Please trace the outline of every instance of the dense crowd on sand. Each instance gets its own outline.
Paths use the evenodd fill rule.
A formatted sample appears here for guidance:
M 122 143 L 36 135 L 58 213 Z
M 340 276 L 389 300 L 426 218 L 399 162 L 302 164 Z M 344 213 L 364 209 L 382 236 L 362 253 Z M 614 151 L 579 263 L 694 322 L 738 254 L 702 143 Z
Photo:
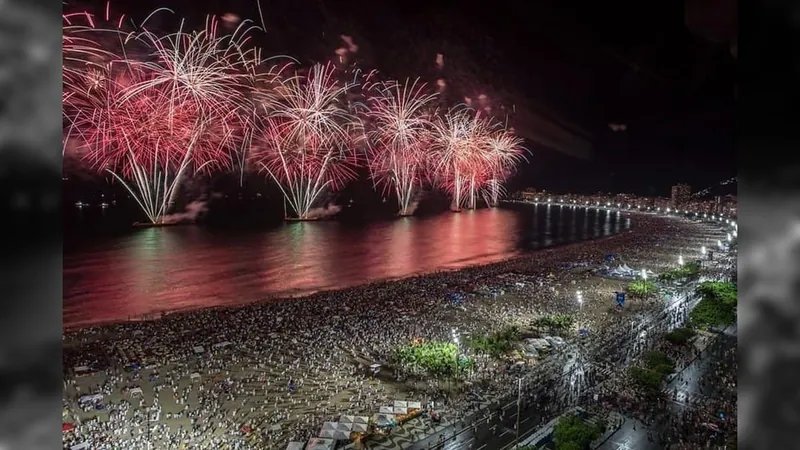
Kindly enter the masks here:
M 591 269 L 601 266 L 607 253 L 615 253 L 627 266 L 661 272 L 676 267 L 678 253 L 688 260 L 700 257 L 700 246 L 713 244 L 721 237 L 716 227 L 680 219 L 637 215 L 632 230 L 609 238 L 545 250 L 497 264 L 380 283 L 298 299 L 260 303 L 233 309 L 214 309 L 170 315 L 158 320 L 76 330 L 64 335 L 64 422 L 76 427 L 65 435 L 65 446 L 91 441 L 91 449 L 164 448 L 228 449 L 284 448 L 290 440 L 305 440 L 316 435 L 323 421 L 335 420 L 342 414 L 370 416 L 395 400 L 443 401 L 442 414 L 454 418 L 474 410 L 481 402 L 507 393 L 518 375 L 513 365 L 482 358 L 466 384 L 454 389 L 446 383 L 403 378 L 401 371 L 387 367 L 375 378 L 366 367 L 376 362 L 386 365 L 393 350 L 416 339 L 452 340 L 453 332 L 478 334 L 498 330 L 510 324 L 525 325 L 541 314 L 575 313 L 579 324 L 591 333 L 579 346 L 589 359 L 601 354 L 609 367 L 631 357 L 632 348 L 639 344 L 639 331 L 633 324 L 655 311 L 678 319 L 685 309 L 660 307 L 660 298 L 650 302 L 632 302 L 624 312 L 615 311 L 613 292 L 624 288 L 625 282 L 600 278 Z M 547 386 L 547 377 L 564 364 L 551 357 L 527 368 L 531 385 Z M 448 301 L 448 292 L 474 292 L 479 286 L 503 286 L 504 295 L 469 295 L 461 306 Z M 101 402 L 78 404 L 80 396 L 102 393 Z M 584 302 L 579 306 L 575 300 L 576 290 L 582 290 Z

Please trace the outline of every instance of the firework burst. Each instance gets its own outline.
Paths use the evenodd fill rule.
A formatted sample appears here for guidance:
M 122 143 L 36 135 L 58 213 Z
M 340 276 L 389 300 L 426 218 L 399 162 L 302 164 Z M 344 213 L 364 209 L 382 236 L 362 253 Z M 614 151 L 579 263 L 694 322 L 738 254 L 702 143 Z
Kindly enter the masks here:
M 212 19 L 204 31 L 192 33 L 179 32 L 160 38 L 148 31 L 126 35 L 118 55 L 104 48 L 100 40 L 90 46 L 90 37 L 81 39 L 79 49 L 70 52 L 77 57 L 69 60 L 77 69 L 65 75 L 64 91 L 68 102 L 63 110 L 69 124 L 65 135 L 82 143 L 77 148 L 84 159 L 100 170 L 109 172 L 130 192 L 152 223 L 159 223 L 174 202 L 183 178 L 193 173 L 231 166 L 232 155 L 240 148 L 241 110 L 247 110 L 241 81 L 246 79 L 248 61 L 239 41 L 232 37 L 217 38 L 213 31 L 215 26 Z M 90 33 L 97 28 L 88 26 L 72 32 Z M 80 57 L 85 57 L 87 63 L 80 67 Z
M 297 74 L 284 80 L 275 90 L 275 111 L 260 121 L 261 133 L 252 156 L 257 165 L 280 186 L 286 201 L 298 218 L 302 220 L 310 218 L 310 213 L 317 205 L 323 193 L 337 191 L 356 176 L 357 160 L 355 148 L 364 140 L 361 123 L 346 101 L 347 92 L 355 83 L 340 83 L 335 66 L 317 64 L 306 74 Z
M 434 183 L 453 196 L 452 210 L 458 211 L 464 206 L 471 208 L 475 207 L 480 188 L 486 181 L 491 170 L 491 161 L 486 143 L 486 139 L 493 130 L 490 122 L 482 119 L 469 108 L 459 107 L 450 110 L 433 123 L 435 129 L 432 156 L 431 172 Z
M 504 129 L 500 129 L 488 135 L 485 142 L 487 149 L 487 157 L 490 169 L 489 178 L 487 179 L 483 190 L 486 201 L 490 206 L 496 206 L 499 202 L 500 197 L 506 193 L 503 184 L 513 173 L 517 165 L 526 159 L 524 154 L 528 151 L 523 147 L 523 140 L 509 131 Z
M 400 215 L 410 215 L 413 211 L 413 207 L 427 162 L 427 153 L 433 128 L 432 119 L 432 111 L 437 95 L 426 93 L 426 85 L 418 80 L 402 84 L 395 82 L 376 86 L 375 90 L 377 94 L 371 98 L 369 113 L 370 123 L 368 154 L 368 166 L 373 180 L 384 187 L 384 192 L 393 190 L 397 198 Z
M 110 174 L 127 189 L 152 223 L 161 223 L 173 204 L 184 179 L 200 172 L 239 169 L 241 183 L 246 164 L 257 167 L 278 184 L 284 195 L 287 215 L 309 220 L 325 195 L 338 191 L 357 176 L 360 163 L 365 162 L 374 184 L 396 195 L 401 216 L 411 213 L 424 179 L 452 194 L 454 208 L 475 207 L 479 195 L 494 205 L 502 194 L 502 185 L 522 158 L 520 140 L 481 113 L 461 106 L 437 117 L 436 95 L 418 80 L 372 84 L 375 72 L 364 72 L 354 64 L 318 64 L 303 72 L 292 63 L 282 66 L 271 65 L 251 43 L 250 31 L 257 28 L 250 21 L 228 20 L 225 24 L 211 16 L 199 31 L 186 31 L 182 21 L 176 33 L 160 34 L 148 29 L 147 22 L 157 10 L 139 25 L 122 16 L 112 18 L 109 5 L 102 18 L 86 13 L 64 14 L 63 75 L 64 150 L 99 171 Z M 348 36 L 342 36 L 348 55 L 359 49 Z M 367 133 L 360 117 L 370 126 Z

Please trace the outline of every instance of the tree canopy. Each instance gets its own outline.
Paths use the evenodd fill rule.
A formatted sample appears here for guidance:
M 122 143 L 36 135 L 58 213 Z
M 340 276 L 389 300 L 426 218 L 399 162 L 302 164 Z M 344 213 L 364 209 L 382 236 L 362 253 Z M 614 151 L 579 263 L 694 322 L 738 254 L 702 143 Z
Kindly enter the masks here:
M 678 328 L 670 332 L 665 335 L 665 339 L 669 342 L 676 345 L 684 345 L 696 335 L 696 333 L 693 329 L 684 327 L 682 328 Z
M 571 314 L 547 314 L 549 315 L 544 315 L 537 318 L 533 321 L 533 326 L 539 328 L 543 328 L 550 332 L 560 333 L 568 331 L 572 327 L 575 322 L 575 317 Z
M 567 414 L 558 420 L 553 431 L 553 439 L 556 445 L 556 450 L 587 450 L 592 442 L 596 439 L 600 437 L 605 430 L 603 426 L 582 420 L 577 414 Z
M 516 326 L 512 326 L 487 336 L 477 336 L 472 338 L 467 341 L 468 346 L 477 352 L 489 354 L 494 357 L 499 358 L 506 355 L 513 350 L 520 338 L 520 331 Z
M 659 351 L 648 351 L 643 356 L 644 367 L 640 366 L 635 366 L 630 369 L 630 374 L 635 384 L 642 388 L 649 393 L 654 393 L 660 389 L 667 376 L 675 371 L 675 361 L 664 353 Z
M 627 287 L 627 292 L 635 297 L 647 297 L 656 293 L 657 289 L 657 285 L 652 281 L 648 280 L 634 280 L 629 283 Z
M 425 373 L 436 376 L 448 376 L 459 375 L 473 366 L 474 361 L 460 355 L 457 345 L 451 342 L 443 342 L 430 341 L 426 342 L 416 343 L 397 348 L 394 355 L 394 360 L 414 373 L 420 374 Z
M 691 262 L 664 273 L 658 276 L 658 280 L 663 282 L 676 281 L 687 279 L 695 279 L 699 277 L 701 270 L 701 265 L 696 262 Z
M 701 283 L 696 289 L 696 293 L 702 297 L 702 298 L 691 312 L 689 316 L 690 322 L 694 327 L 710 327 L 722 325 L 729 325 L 735 323 L 736 319 L 736 313 L 738 292 L 735 284 L 728 282 L 714 282 L 710 281 Z

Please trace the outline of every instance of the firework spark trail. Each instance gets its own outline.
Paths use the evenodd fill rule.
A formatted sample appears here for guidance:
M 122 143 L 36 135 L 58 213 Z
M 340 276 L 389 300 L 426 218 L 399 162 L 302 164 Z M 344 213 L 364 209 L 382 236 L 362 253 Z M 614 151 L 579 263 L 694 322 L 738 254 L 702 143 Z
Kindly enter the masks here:
M 384 185 L 384 192 L 392 189 L 397 197 L 400 215 L 410 215 L 412 210 L 427 162 L 427 147 L 433 127 L 431 110 L 437 95 L 426 93 L 426 85 L 417 79 L 412 82 L 379 84 L 375 88 L 377 95 L 371 98 L 369 114 L 371 128 L 369 134 L 368 156 L 367 160 L 372 179 L 377 183 Z
M 489 117 L 484 117 L 470 108 L 460 106 L 450 110 L 435 122 L 434 142 L 431 169 L 434 182 L 453 196 L 453 209 L 458 211 L 461 207 L 476 208 L 478 197 L 489 198 L 489 205 L 496 204 L 503 190 L 502 183 L 513 173 L 516 165 L 524 159 L 525 149 L 521 146 L 522 140 L 503 128 L 501 124 Z
M 257 29 L 250 20 L 222 22 L 211 16 L 199 31 L 185 31 L 183 21 L 175 33 L 160 34 L 148 29 L 147 20 L 165 7 L 155 11 L 139 25 L 122 16 L 112 18 L 109 4 L 102 18 L 86 13 L 64 14 L 63 101 L 64 127 L 62 152 L 66 158 L 76 155 L 100 171 L 109 173 L 127 189 L 152 223 L 160 223 L 173 204 L 185 176 L 238 166 L 241 184 L 247 164 L 263 170 L 280 187 L 293 213 L 300 219 L 310 219 L 324 194 L 336 191 L 355 178 L 363 153 L 374 183 L 396 194 L 401 215 L 411 213 L 423 179 L 428 179 L 454 196 L 454 207 L 474 207 L 480 194 L 495 204 L 502 193 L 502 185 L 521 159 L 520 140 L 480 113 L 460 106 L 435 119 L 435 93 L 427 93 L 424 84 L 414 81 L 368 84 L 376 74 L 343 64 L 317 64 L 301 74 L 295 64 L 269 65 L 270 60 L 286 56 L 263 59 L 261 50 L 251 44 L 250 31 Z M 342 36 L 346 51 L 353 54 L 358 49 L 349 36 Z M 372 128 L 366 133 L 358 114 L 360 109 Z
M 209 162 L 228 164 L 232 162 L 232 154 L 241 151 L 243 134 L 235 132 L 246 128 L 249 123 L 242 113 L 252 110 L 250 99 L 247 94 L 255 72 L 254 66 L 259 60 L 257 49 L 246 49 L 246 44 L 249 39 L 247 21 L 242 22 L 230 35 L 218 36 L 219 22 L 215 17 L 209 17 L 202 31 L 185 32 L 183 22 L 178 32 L 163 36 L 147 31 L 140 33 L 136 39 L 151 49 L 150 60 L 142 62 L 135 62 L 154 75 L 131 85 L 118 100 L 123 103 L 128 101 L 145 91 L 156 88 L 167 94 L 167 105 L 170 112 L 168 121 L 172 125 L 181 120 L 180 111 L 189 105 L 195 115 L 197 124 L 218 124 L 224 128 L 222 134 L 227 141 L 207 145 L 197 142 L 187 149 L 186 158 L 190 158 L 197 166 L 212 167 Z
M 253 154 L 253 159 L 280 187 L 287 201 L 299 219 L 306 219 L 324 192 L 339 190 L 348 182 L 356 177 L 357 156 L 353 149 L 354 143 L 363 128 L 361 122 L 348 108 L 345 101 L 346 94 L 353 84 L 342 84 L 337 80 L 335 66 L 316 64 L 306 76 L 297 74 L 283 81 L 277 89 L 277 106 L 274 113 L 263 119 L 260 142 Z
M 483 119 L 470 108 L 458 107 L 450 110 L 435 122 L 432 171 L 435 182 L 453 196 L 453 209 L 458 210 L 463 206 L 475 208 L 480 189 L 485 183 L 491 170 L 492 161 L 489 156 L 486 139 L 493 130 L 492 123 Z
M 69 124 L 65 139 L 79 137 L 84 159 L 101 170 L 111 172 L 126 188 L 153 223 L 158 223 L 173 204 L 183 178 L 192 173 L 230 166 L 235 152 L 240 148 L 241 112 L 254 109 L 248 104 L 243 83 L 252 72 L 247 65 L 253 61 L 252 55 L 241 50 L 245 39 L 235 34 L 220 39 L 215 33 L 216 21 L 208 20 L 206 30 L 190 33 L 180 31 L 160 38 L 149 31 L 125 35 L 119 57 L 99 45 L 81 44 L 68 64 L 77 68 L 65 75 L 64 91 L 68 102 L 64 109 Z M 146 57 L 141 60 L 131 57 L 130 49 L 134 44 L 145 50 Z M 93 25 L 70 31 L 92 33 Z M 80 58 L 86 58 L 87 63 L 81 68 Z
M 503 184 L 510 176 L 513 172 L 517 164 L 526 160 L 525 154 L 529 151 L 523 147 L 523 140 L 507 130 L 500 130 L 489 135 L 486 141 L 490 166 L 490 176 L 485 185 L 486 194 L 484 196 L 490 206 L 496 206 L 501 196 L 505 194 Z

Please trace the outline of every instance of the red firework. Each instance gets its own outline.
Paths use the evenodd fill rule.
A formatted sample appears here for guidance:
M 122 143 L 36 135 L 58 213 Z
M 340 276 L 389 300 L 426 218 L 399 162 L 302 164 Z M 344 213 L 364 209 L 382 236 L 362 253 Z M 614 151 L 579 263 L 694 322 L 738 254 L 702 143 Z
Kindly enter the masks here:
M 368 152 L 368 163 L 371 175 L 376 184 L 384 185 L 384 192 L 393 191 L 397 198 L 401 216 L 410 214 L 428 162 L 428 155 L 433 127 L 432 123 L 436 93 L 428 93 L 426 85 L 417 79 L 412 82 L 407 81 L 403 84 L 396 82 L 379 84 L 373 89 L 377 94 L 370 99 L 368 115 L 370 126 Z
M 256 141 L 251 159 L 280 186 L 288 203 L 299 218 L 307 218 L 323 193 L 341 189 L 345 184 L 355 178 L 358 161 L 354 148 L 363 139 L 362 124 L 346 103 L 346 94 L 354 85 L 340 82 L 335 66 L 317 64 L 305 75 L 296 75 L 282 81 L 275 90 L 273 112 L 260 121 L 260 137 Z
M 487 144 L 487 139 L 498 125 L 483 119 L 470 108 L 453 108 L 435 122 L 436 133 L 434 135 L 435 143 L 432 154 L 431 172 L 435 183 L 453 196 L 453 209 L 459 209 L 465 205 L 471 208 L 475 207 L 480 188 L 491 178 L 492 162 Z

